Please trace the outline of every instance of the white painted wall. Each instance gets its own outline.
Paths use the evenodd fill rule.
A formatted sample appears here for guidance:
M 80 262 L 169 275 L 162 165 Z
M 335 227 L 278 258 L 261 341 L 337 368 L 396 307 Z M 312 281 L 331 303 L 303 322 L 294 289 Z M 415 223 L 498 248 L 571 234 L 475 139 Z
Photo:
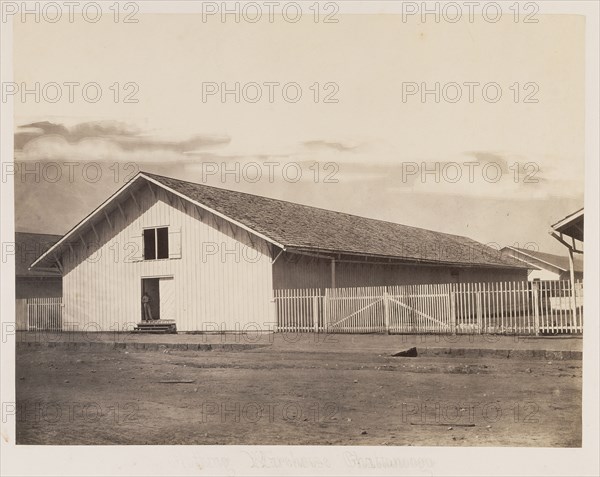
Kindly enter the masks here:
M 247 329 L 266 329 L 273 320 L 271 260 L 264 240 L 254 237 L 251 243 L 247 232 L 205 211 L 201 215 L 196 208 L 170 195 L 172 206 L 165 191 L 156 189 L 156 199 L 145 186 L 136 196 L 141 211 L 131 198 L 122 204 L 126 219 L 116 210 L 109 215 L 113 230 L 105 219 L 95 225 L 100 241 L 90 229 L 82 239 L 88 244 L 97 242 L 88 253 L 81 240 L 73 243 L 73 252 L 63 256 L 64 276 L 63 280 L 64 322 L 66 328 L 93 331 L 121 330 L 133 327 L 141 318 L 141 279 L 156 276 L 174 276 L 176 321 L 178 331 L 198 331 L 215 330 L 236 331 Z M 176 244 L 179 233 L 181 241 L 181 258 L 147 261 L 141 259 L 141 235 L 144 227 L 169 226 L 170 249 Z

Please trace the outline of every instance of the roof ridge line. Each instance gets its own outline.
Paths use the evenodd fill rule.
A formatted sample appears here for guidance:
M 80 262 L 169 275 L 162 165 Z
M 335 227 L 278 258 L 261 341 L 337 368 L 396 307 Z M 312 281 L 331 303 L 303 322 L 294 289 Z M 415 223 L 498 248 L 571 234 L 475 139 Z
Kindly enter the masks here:
M 290 204 L 303 207 L 341 214 L 351 217 L 356 217 L 369 220 L 396 225 L 438 234 L 446 236 L 459 238 L 477 242 L 478 244 L 485 245 L 467 236 L 449 233 L 406 224 L 387 220 L 370 217 L 324 208 L 281 199 L 245 192 L 200 183 L 163 175 L 140 170 L 139 173 L 151 176 L 155 176 L 167 179 L 179 181 L 198 186 L 216 189 L 222 191 L 237 193 L 251 196 Z

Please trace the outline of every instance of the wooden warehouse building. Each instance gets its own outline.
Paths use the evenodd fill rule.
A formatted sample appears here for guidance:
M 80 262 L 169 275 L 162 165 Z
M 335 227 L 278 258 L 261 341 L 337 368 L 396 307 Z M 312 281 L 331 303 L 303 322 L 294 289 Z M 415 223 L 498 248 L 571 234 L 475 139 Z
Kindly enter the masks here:
M 527 265 L 504 256 L 500 252 L 468 238 L 197 184 L 141 171 L 78 224 L 32 264 L 32 268 L 57 268 L 63 276 L 63 327 L 106 331 L 130 327 L 141 319 L 143 293 L 149 295 L 153 318 L 175 320 L 178 331 L 226 330 L 235 332 L 252 322 L 262 329 L 271 329 L 275 321 L 273 301 L 274 289 L 344 287 L 430 283 L 506 281 L 527 280 Z

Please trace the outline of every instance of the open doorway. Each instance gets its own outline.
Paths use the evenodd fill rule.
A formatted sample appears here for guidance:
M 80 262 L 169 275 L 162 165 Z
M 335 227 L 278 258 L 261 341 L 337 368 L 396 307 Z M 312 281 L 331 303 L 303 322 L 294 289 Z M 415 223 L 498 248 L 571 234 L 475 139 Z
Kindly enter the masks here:
M 157 277 L 153 278 L 142 278 L 141 315 L 142 321 L 167 320 L 175 320 L 175 298 L 174 277 Z
M 147 278 L 142 280 L 142 296 L 141 317 L 142 321 L 160 320 L 160 297 L 159 278 Z

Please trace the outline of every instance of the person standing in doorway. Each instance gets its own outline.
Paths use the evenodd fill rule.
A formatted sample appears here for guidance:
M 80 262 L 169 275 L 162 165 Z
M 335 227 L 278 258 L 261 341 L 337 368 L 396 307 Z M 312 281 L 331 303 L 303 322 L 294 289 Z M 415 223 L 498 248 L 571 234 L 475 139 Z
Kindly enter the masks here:
M 149 295 L 145 292 L 144 293 L 142 297 L 143 317 L 143 321 L 149 321 L 153 320 L 152 316 L 151 305 L 150 306 L 151 299 Z

